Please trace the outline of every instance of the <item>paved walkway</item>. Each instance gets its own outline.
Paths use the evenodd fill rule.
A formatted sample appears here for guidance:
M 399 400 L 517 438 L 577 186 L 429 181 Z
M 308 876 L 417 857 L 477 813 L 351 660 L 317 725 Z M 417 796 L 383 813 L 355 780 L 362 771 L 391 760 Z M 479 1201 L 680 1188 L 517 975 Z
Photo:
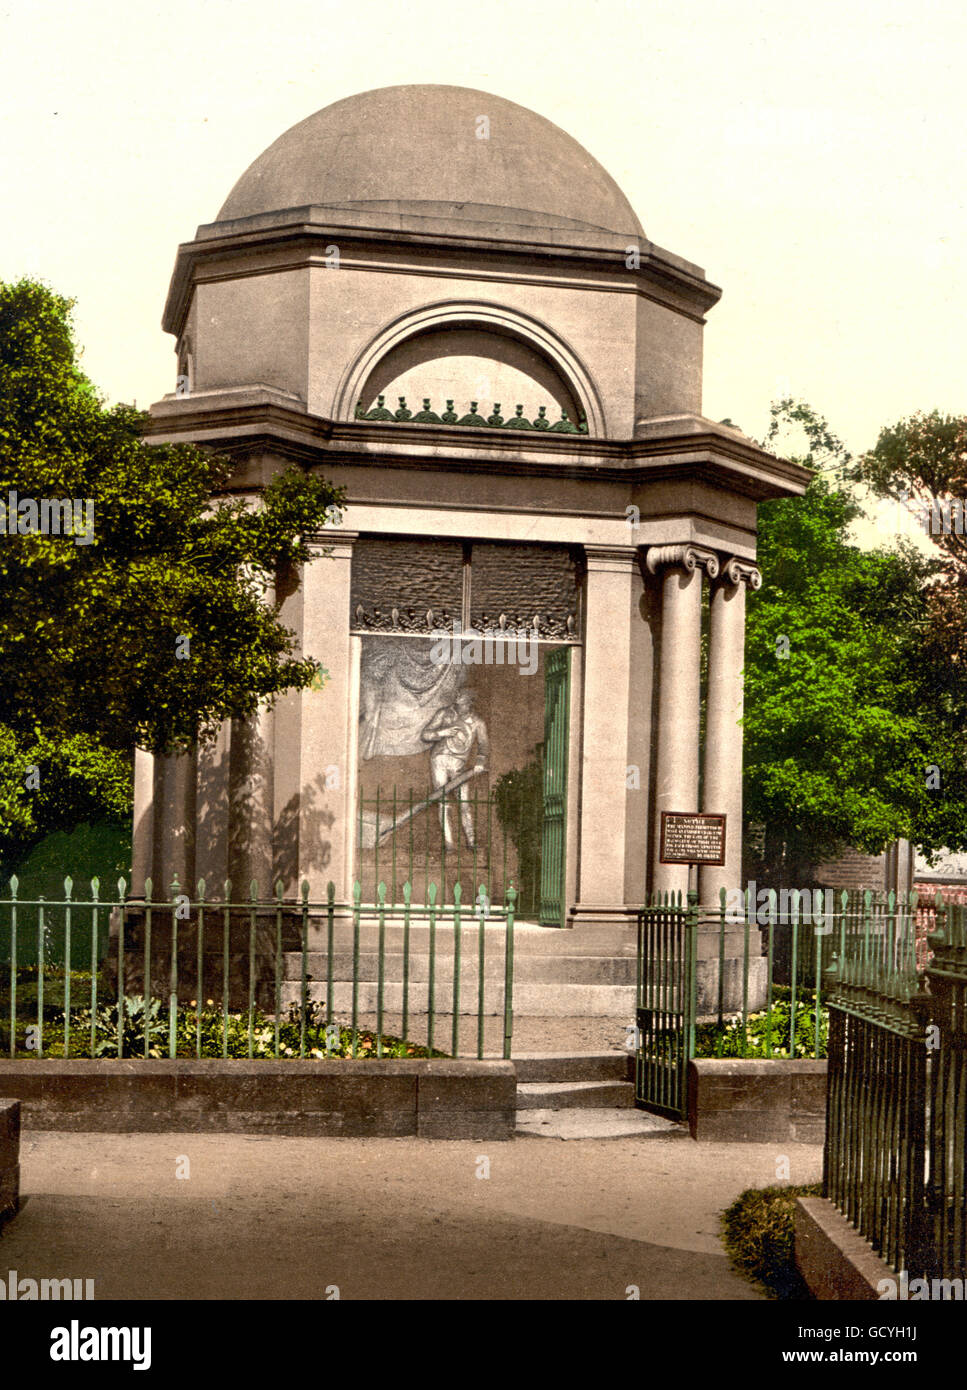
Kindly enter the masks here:
M 505 1143 L 398 1140 L 339 1140 L 197 1135 L 107 1135 L 27 1132 L 22 1140 L 22 1185 L 27 1204 L 0 1240 L 0 1276 L 15 1268 L 21 1276 L 94 1278 L 96 1297 L 131 1299 L 323 1299 L 334 1285 L 343 1299 L 620 1299 L 633 1284 L 643 1299 L 751 1300 L 760 1295 L 730 1268 L 718 1238 L 718 1214 L 744 1187 L 774 1183 L 779 1156 L 788 1156 L 792 1183 L 815 1181 L 820 1174 L 821 1152 L 814 1146 L 694 1144 L 683 1131 L 610 1139 L 560 1140 L 522 1136 Z

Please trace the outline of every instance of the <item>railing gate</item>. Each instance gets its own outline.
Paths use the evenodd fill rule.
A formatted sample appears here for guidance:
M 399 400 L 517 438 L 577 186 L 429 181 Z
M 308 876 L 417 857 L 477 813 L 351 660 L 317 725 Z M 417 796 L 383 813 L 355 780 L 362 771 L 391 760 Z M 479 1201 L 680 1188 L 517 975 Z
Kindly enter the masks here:
M 637 1007 L 635 1105 L 670 1118 L 685 1118 L 687 1101 L 687 1069 L 695 1048 L 696 980 L 696 947 L 698 923 L 698 894 L 689 891 L 685 906 L 680 893 L 659 895 L 638 914 Z

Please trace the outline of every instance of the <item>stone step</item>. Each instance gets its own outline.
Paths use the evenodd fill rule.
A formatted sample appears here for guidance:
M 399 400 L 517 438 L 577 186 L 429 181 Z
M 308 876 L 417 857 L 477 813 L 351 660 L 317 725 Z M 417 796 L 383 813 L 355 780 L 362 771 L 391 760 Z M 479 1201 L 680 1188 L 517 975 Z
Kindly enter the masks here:
M 566 1108 L 562 1109 L 526 1109 L 517 1111 L 517 1135 L 562 1140 L 605 1139 L 652 1135 L 671 1136 L 690 1142 L 687 1125 L 664 1119 L 640 1109 L 614 1108 L 593 1109 Z
M 609 1081 L 517 1082 L 517 1110 L 554 1110 L 567 1108 L 600 1109 L 634 1108 L 634 1085 L 629 1081 Z
M 589 984 L 531 983 L 514 979 L 514 1015 L 554 1018 L 615 1017 L 630 1023 L 634 1020 L 635 986 Z M 502 980 L 485 980 L 484 1014 L 503 1013 L 503 984 Z M 374 1013 L 377 1006 L 377 982 L 361 980 L 357 987 L 357 1006 L 360 1012 Z M 332 1010 L 344 1017 L 352 1006 L 352 983 L 345 981 L 334 981 Z M 423 982 L 411 982 L 409 993 L 409 1010 L 415 1016 L 428 1008 L 428 985 Z M 387 981 L 384 985 L 384 1010 L 401 1013 L 403 1000 L 402 983 Z M 476 985 L 466 988 L 461 985 L 460 1014 L 476 1014 L 479 1005 Z M 283 980 L 281 992 L 283 1007 L 298 1003 L 301 996 L 301 980 Z M 447 983 L 436 981 L 435 1010 L 440 1013 L 448 1011 L 451 1004 L 451 989 Z M 308 997 L 315 1002 L 325 1001 L 327 990 L 325 981 L 314 980 L 309 983 Z
M 573 955 L 638 958 L 634 928 L 586 926 L 575 929 L 547 927 L 517 922 L 514 931 L 514 956 L 569 954 Z M 400 917 L 388 915 L 384 925 L 384 946 L 386 951 L 402 952 L 405 927 Z M 409 943 L 412 952 L 429 950 L 429 924 L 427 918 L 414 915 L 410 924 Z M 378 950 L 379 932 L 378 920 L 367 916 L 359 923 L 359 950 L 374 951 Z M 350 918 L 337 918 L 333 925 L 333 950 L 353 950 L 353 927 Z M 327 949 L 328 927 L 325 920 L 316 918 L 309 921 L 308 946 L 310 953 L 323 952 Z M 485 927 L 486 950 L 502 950 L 506 934 L 505 922 L 492 919 Z M 437 921 L 435 939 L 438 950 L 452 949 L 453 924 L 451 919 Z M 461 929 L 464 952 L 472 943 L 475 949 L 478 936 L 478 921 L 469 913 L 462 921 Z
M 514 1054 L 518 1083 L 565 1082 L 631 1081 L 634 1076 L 634 1054 L 629 1051 L 612 1051 L 560 1054 Z
M 635 986 L 636 963 L 633 958 L 564 955 L 527 957 L 514 955 L 514 981 Z M 477 943 L 468 939 L 463 943 L 460 974 L 462 986 L 469 983 L 475 986 L 479 975 Z M 502 981 L 505 973 L 504 953 L 502 947 L 485 952 L 484 977 L 486 981 Z M 334 949 L 332 964 L 333 981 L 351 981 L 353 974 L 353 952 Z M 447 950 L 436 949 L 434 974 L 437 982 L 453 981 L 454 959 L 451 940 Z M 410 982 L 426 982 L 429 978 L 429 952 L 411 950 L 409 960 Z M 373 983 L 378 979 L 379 957 L 376 951 L 359 951 L 358 979 Z M 306 964 L 308 976 L 317 982 L 329 979 L 328 955 L 320 952 L 309 952 Z M 387 951 L 384 956 L 384 979 L 402 982 L 404 959 L 402 953 Z M 290 952 L 285 955 L 283 977 L 287 980 L 302 980 L 302 959 L 300 953 Z

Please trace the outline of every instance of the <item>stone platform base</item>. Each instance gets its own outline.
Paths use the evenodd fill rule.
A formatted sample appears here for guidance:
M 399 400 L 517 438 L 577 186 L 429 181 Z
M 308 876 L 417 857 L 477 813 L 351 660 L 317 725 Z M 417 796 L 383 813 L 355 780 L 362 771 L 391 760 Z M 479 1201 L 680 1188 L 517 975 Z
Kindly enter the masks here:
M 20 1179 L 19 1156 L 20 1126 L 21 1119 L 19 1099 L 0 1098 L 0 1228 L 17 1214 L 19 1207 L 19 1185 Z
M 820 1300 L 877 1300 L 882 1296 L 881 1281 L 897 1281 L 897 1276 L 830 1201 L 824 1198 L 799 1198 L 796 1203 L 794 1218 L 795 1262 L 813 1296 Z

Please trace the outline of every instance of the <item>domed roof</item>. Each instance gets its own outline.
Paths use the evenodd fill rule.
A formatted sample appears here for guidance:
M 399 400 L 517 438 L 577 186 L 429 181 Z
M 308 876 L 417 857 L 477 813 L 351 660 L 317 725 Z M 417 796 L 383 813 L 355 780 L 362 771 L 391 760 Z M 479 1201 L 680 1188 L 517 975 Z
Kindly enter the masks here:
M 329 105 L 285 132 L 242 174 L 219 213 L 219 222 L 312 205 L 438 216 L 501 224 L 501 236 L 517 225 L 524 240 L 526 226 L 599 229 L 643 239 L 645 234 L 631 206 L 611 176 L 577 141 L 544 117 L 513 102 L 481 91 L 446 85 L 404 85 L 371 90 Z M 488 138 L 479 138 L 482 116 L 489 122 Z M 530 214 L 520 219 L 508 218 L 508 210 Z

